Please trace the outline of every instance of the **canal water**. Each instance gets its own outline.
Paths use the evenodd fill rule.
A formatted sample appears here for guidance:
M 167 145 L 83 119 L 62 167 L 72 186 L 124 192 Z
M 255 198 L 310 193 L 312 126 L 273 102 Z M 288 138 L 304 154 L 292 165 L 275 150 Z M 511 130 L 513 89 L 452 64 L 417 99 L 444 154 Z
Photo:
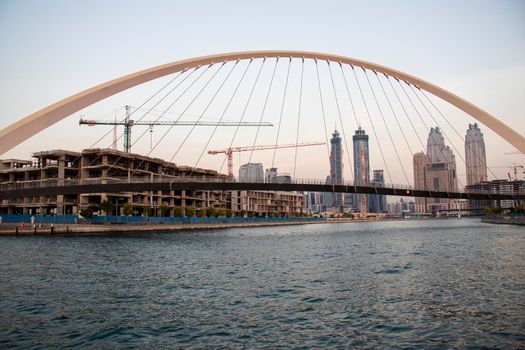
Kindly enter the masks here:
M 108 348 L 376 348 L 525 348 L 525 230 L 518 226 L 481 224 L 478 218 L 420 221 L 305 225 L 170 233 L 82 236 L 0 237 L 0 348 L 49 348 L 78 347 L 95 349 Z

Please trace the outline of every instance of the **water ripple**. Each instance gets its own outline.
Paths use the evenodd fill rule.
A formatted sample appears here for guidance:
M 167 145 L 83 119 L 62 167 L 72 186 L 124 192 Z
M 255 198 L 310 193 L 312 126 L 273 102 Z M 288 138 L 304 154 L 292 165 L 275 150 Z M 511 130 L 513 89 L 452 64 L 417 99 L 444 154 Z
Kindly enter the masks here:
M 184 232 L 173 234 L 129 234 L 109 236 L 0 237 L 0 347 L 48 349 L 78 347 L 91 349 L 110 348 L 233 348 L 290 349 L 331 348 L 525 348 L 525 234 L 519 227 L 484 225 L 474 219 L 425 221 L 334 224 Z

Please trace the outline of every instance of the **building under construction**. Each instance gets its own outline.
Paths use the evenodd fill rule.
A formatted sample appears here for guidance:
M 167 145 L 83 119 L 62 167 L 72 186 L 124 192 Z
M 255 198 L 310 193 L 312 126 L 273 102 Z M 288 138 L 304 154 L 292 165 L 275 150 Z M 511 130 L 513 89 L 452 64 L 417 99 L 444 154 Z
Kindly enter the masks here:
M 175 208 L 180 206 L 184 212 L 189 205 L 197 209 L 202 208 L 231 209 L 236 213 L 243 211 L 260 216 L 271 214 L 285 216 L 294 212 L 300 212 L 304 204 L 303 194 L 254 191 L 204 191 L 155 191 L 111 193 L 107 192 L 83 194 L 40 196 L 3 200 L 0 204 L 0 214 L 28 214 L 33 215 L 76 214 L 83 210 L 90 209 L 94 212 L 100 212 L 101 202 L 110 201 L 114 208 L 113 213 L 105 214 L 120 214 L 124 204 L 129 203 L 133 208 L 133 215 L 174 216 Z M 35 152 L 32 160 L 6 159 L 0 161 L 0 184 L 9 184 L 25 182 L 53 184 L 63 184 L 70 180 L 76 180 L 86 183 L 102 183 L 118 179 L 149 179 L 185 176 L 227 177 L 213 170 L 182 166 L 156 158 L 110 149 L 87 149 L 80 152 L 57 150 Z

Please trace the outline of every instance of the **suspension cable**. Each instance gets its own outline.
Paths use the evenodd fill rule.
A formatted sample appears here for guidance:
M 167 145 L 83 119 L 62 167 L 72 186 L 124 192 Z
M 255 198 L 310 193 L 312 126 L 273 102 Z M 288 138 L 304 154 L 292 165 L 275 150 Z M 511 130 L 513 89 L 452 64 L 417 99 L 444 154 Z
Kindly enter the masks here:
M 341 125 L 342 133 L 346 151 L 349 165 L 352 182 L 354 182 L 353 168 L 352 163 L 350 159 L 350 154 L 347 143 L 347 139 L 342 118 L 342 116 L 338 98 L 337 92 L 336 90 L 332 72 L 330 61 L 327 61 L 331 80 L 332 85 L 334 93 L 337 109 L 339 118 Z
M 293 58 L 289 57 L 289 63 L 288 65 L 286 78 L 283 96 L 281 106 L 279 119 L 278 126 L 275 143 L 275 147 L 273 151 L 272 162 L 271 169 L 272 167 L 273 169 L 275 160 L 278 141 L 279 139 L 281 125 L 285 103 L 286 99 L 288 86 L 290 71 L 292 59 Z
M 393 184 L 392 178 L 385 158 L 382 149 L 381 144 L 377 135 L 374 125 L 372 121 L 371 114 L 370 112 L 360 84 L 355 69 L 353 65 L 351 65 L 352 70 L 361 96 L 363 101 L 368 118 L 372 127 L 373 133 L 381 155 L 390 183 Z
M 270 94 L 274 79 L 279 58 L 280 57 L 277 57 L 272 74 L 270 82 L 263 107 L 261 113 L 259 120 L 259 124 L 257 128 L 249 158 L 248 163 L 252 163 L 251 162 L 252 157 L 259 133 L 261 126 L 262 121 L 265 113 Z
M 331 166 L 330 159 L 330 154 L 328 136 L 326 121 L 325 111 L 323 99 L 322 90 L 320 80 L 318 65 L 317 59 L 314 59 L 316 68 L 318 86 L 319 94 L 321 105 L 322 114 L 323 122 L 325 133 L 326 144 L 328 157 L 329 165 L 330 166 Z M 334 181 L 331 181 L 332 185 L 336 185 L 332 183 Z
M 228 149 L 231 149 L 235 138 L 237 134 L 240 127 L 240 122 L 241 124 L 244 118 L 245 112 L 244 110 L 243 112 L 238 125 L 236 126 L 234 134 L 230 142 Z M 236 88 L 236 90 L 238 89 L 244 79 L 245 76 L 248 71 L 249 68 L 253 61 L 253 57 L 252 59 L 250 59 L 242 75 Z M 224 166 L 225 162 L 228 157 L 228 156 L 227 152 L 219 170 L 219 173 L 221 173 Z
M 186 75 L 183 80 L 182 80 L 166 94 L 147 112 L 142 115 L 137 121 L 137 122 L 143 119 L 149 112 L 149 111 L 160 103 L 168 96 L 179 86 L 198 69 L 198 68 L 191 71 L 190 74 Z M 95 162 L 100 158 L 101 154 L 100 152 L 88 165 L 88 166 L 92 165 Z M 132 148 L 138 140 L 141 139 L 148 130 L 146 129 L 139 137 L 136 141 L 131 144 Z M 116 164 L 123 156 L 124 155 L 119 155 L 119 156 L 113 164 Z M 159 117 L 154 121 L 158 121 L 162 115 Z M 122 133 L 121 135 L 117 140 L 121 138 L 123 135 Z M 197 79 L 201 78 L 199 76 Z M 176 100 L 178 100 L 179 96 Z
M 406 109 L 392 83 L 389 76 L 385 74 L 385 76 L 401 107 L 405 115 L 418 139 L 423 150 L 425 149 L 425 147 L 420 136 L 417 132 L 413 123 Z M 399 81 L 397 78 L 393 78 L 395 79 Z M 412 154 L 415 154 L 412 152 L 411 150 Z
M 371 84 L 370 80 L 366 71 L 367 70 L 364 70 L 366 78 L 374 99 L 378 108 L 379 112 L 385 126 L 385 128 L 389 136 L 391 142 L 394 148 L 395 153 L 401 166 L 404 175 L 408 186 L 410 186 L 410 182 L 407 175 L 400 157 L 396 146 L 385 119 L 384 115 Z
M 193 168 L 190 173 L 190 177 L 192 175 L 197 166 L 206 150 L 220 124 L 216 124 L 213 130 L 197 160 Z M 237 84 L 235 89 L 223 111 L 218 122 L 219 123 L 221 122 L 231 103 L 236 94 L 242 80 L 244 76 L 244 73 L 241 77 L 241 78 Z M 237 60 L 234 66 L 228 75 L 229 76 L 235 67 L 236 67 L 240 60 Z M 246 72 L 246 68 L 245 71 L 243 72 Z
M 359 119 L 358 121 L 358 116 L 354 105 L 353 100 L 351 96 L 349 87 L 347 82 L 347 78 L 342 66 L 341 62 L 339 62 L 340 67 L 345 85 L 347 93 L 350 103 L 351 107 L 356 123 L 356 127 L 360 126 L 361 124 Z
M 180 76 L 187 70 L 183 70 L 176 75 L 171 79 L 164 85 L 159 89 L 150 97 L 143 103 L 142 102 L 141 107 L 143 106 L 151 100 L 162 91 L 172 83 Z M 100 142 L 108 135 L 112 132 L 113 132 L 113 129 L 111 129 L 107 132 L 100 138 L 87 149 L 90 149 L 92 148 Z M 94 160 L 89 163 L 88 166 L 94 164 L 92 163 L 99 159 L 100 155 L 100 154 L 96 156 Z M 73 163 L 74 163 L 83 156 L 81 155 L 76 157 L 73 161 Z M 113 141 L 112 144 L 117 142 L 122 136 L 122 135 L 117 138 L 117 140 Z M 77 176 L 78 179 L 81 175 L 81 173 L 79 173 Z M 168 94 L 170 94 L 173 90 L 172 88 Z M 120 107 L 117 111 L 123 108 L 124 107 Z M 125 122 L 124 118 L 121 122 Z M 176 85 L 177 87 L 180 83 Z
M 407 83 L 413 93 L 417 98 L 428 114 L 434 122 L 437 127 L 442 131 L 442 133 L 447 140 L 463 162 L 465 165 L 466 163 L 465 161 L 454 145 L 448 136 L 440 126 L 436 119 L 435 120 L 434 116 L 428 108 L 423 102 L 419 96 L 414 89 L 412 85 Z M 458 176 L 456 176 L 456 178 L 459 182 L 460 186 L 464 188 L 464 186 L 462 182 Z M 446 161 L 447 158 L 442 150 L 440 150 L 441 154 Z
M 209 69 L 214 64 L 210 64 L 201 72 L 197 78 L 192 81 L 189 85 L 159 116 L 154 122 L 157 122 L 164 114 L 168 112 L 177 101 L 195 84 L 195 82 L 199 80 Z M 153 108 L 156 106 L 181 84 L 192 74 L 200 68 L 200 66 L 195 69 L 180 82 L 166 95 L 151 108 Z M 132 147 L 147 133 L 148 129 L 146 129 L 131 145 Z M 120 159 L 125 155 L 121 154 L 112 164 L 113 165 L 117 164 Z M 153 151 L 152 147 L 147 155 L 148 156 Z M 147 111 L 141 118 L 141 119 L 149 113 Z M 131 170 L 131 174 L 135 174 L 135 170 Z M 137 168 L 145 161 L 142 160 Z M 173 124 L 168 131 L 174 126 Z M 163 137 L 166 135 L 165 133 Z
M 393 115 L 400 130 L 411 155 L 414 154 L 406 136 L 400 123 L 396 113 L 388 96 L 380 79 L 378 74 L 376 72 L 375 74 L 378 81 L 382 91 L 386 99 L 390 109 Z
M 215 99 L 230 76 L 234 69 L 237 63 L 235 63 L 232 68 L 228 73 L 219 86 L 210 100 L 207 104 L 195 123 L 191 128 L 178 148 L 169 161 L 172 162 L 175 157 L 188 139 L 197 125 L 200 121 L 202 117 L 207 111 Z M 221 64 L 220 68 L 219 68 L 212 77 L 212 80 L 219 71 L 227 63 L 226 61 Z M 185 110 L 189 109 L 189 105 Z M 196 100 L 196 97 L 192 102 Z
M 421 93 L 426 99 L 441 116 L 446 122 L 454 131 L 461 141 L 465 142 L 466 141 L 463 137 L 454 126 L 454 125 L 449 122 L 449 121 L 441 111 L 431 100 L 424 91 L 418 88 L 421 92 Z M 491 174 L 495 179 L 497 178 L 490 167 L 487 166 L 485 161 L 485 164 L 487 168 Z M 476 153 L 478 159 L 476 160 L 480 161 L 482 160 L 480 155 Z M 466 166 L 466 161 L 465 164 Z
M 426 130 L 430 129 L 428 125 L 426 123 L 424 119 L 412 99 L 407 92 L 405 88 L 402 83 L 398 80 L 397 80 L 399 85 L 407 98 L 409 100 L 410 104 L 423 124 Z M 423 146 L 423 150 L 426 157 L 429 162 L 431 162 L 430 156 L 428 155 L 426 151 L 426 147 Z M 447 158 L 446 157 L 442 149 L 440 148 L 439 147 L 439 151 L 441 155 L 445 160 Z M 410 88 L 410 84 L 405 81 L 404 80 L 405 84 L 407 84 Z M 462 187 L 461 179 L 460 181 L 458 177 L 458 180 Z M 425 190 L 429 190 L 426 187 Z
M 178 121 L 183 114 L 187 111 L 206 88 L 213 79 L 224 66 L 225 62 L 223 62 L 219 67 L 206 82 L 203 87 L 199 90 L 197 94 L 190 102 L 181 114 L 181 116 L 176 120 Z M 161 137 L 145 156 L 149 156 L 158 146 L 167 135 L 171 129 L 175 126 L 175 124 L 171 124 Z M 207 67 L 196 80 L 192 82 L 192 83 L 184 92 L 188 91 L 195 82 L 206 72 L 214 65 L 210 63 Z M 145 159 L 143 159 L 136 168 L 131 172 L 133 173 L 144 163 Z M 168 111 L 175 104 L 173 103 L 165 110 Z
M 293 169 L 293 179 L 295 179 L 296 171 L 298 145 L 299 132 L 300 126 L 301 110 L 302 100 L 303 90 L 304 68 L 304 58 L 302 58 L 301 71 L 300 81 L 299 100 L 298 112 L 297 121 L 296 140 L 295 145 L 294 168 Z

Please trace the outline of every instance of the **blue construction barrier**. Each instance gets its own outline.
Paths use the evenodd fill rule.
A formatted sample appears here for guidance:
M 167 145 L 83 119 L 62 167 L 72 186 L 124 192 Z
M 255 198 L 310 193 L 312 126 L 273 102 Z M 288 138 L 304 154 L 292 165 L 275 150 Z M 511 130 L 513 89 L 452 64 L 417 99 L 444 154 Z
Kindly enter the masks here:
M 3 223 L 31 223 L 31 218 L 34 217 L 34 224 L 68 224 L 81 223 L 104 224 L 110 223 L 133 224 L 181 224 L 185 223 L 189 224 L 196 223 L 225 223 L 248 222 L 269 222 L 304 221 L 323 221 L 327 218 L 296 217 L 290 218 L 270 218 L 258 217 L 250 218 L 234 217 L 230 218 L 200 217 L 152 217 L 130 216 L 94 216 L 88 219 L 80 218 L 76 215 L 39 215 L 17 214 L 0 215 Z

